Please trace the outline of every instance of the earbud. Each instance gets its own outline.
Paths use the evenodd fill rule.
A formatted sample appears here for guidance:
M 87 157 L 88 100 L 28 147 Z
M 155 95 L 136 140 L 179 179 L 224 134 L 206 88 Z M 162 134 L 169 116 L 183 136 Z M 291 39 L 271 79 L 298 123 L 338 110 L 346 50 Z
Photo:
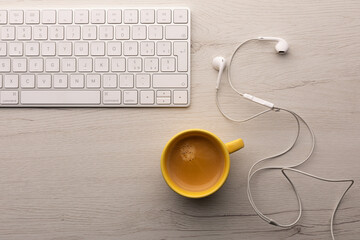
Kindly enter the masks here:
M 262 40 L 277 41 L 279 42 L 275 45 L 275 49 L 278 54 L 286 54 L 289 48 L 289 46 L 287 42 L 284 39 L 276 37 L 260 37 L 257 39 Z
M 224 57 L 218 56 L 219 57 L 215 57 L 212 62 L 212 65 L 215 70 L 219 71 L 219 72 L 216 85 L 216 89 L 220 88 L 219 87 L 222 75 L 223 72 L 226 66 L 226 61 Z
M 221 69 L 224 70 L 226 65 L 226 61 L 224 57 L 220 56 L 218 56 L 214 58 L 212 62 L 212 65 L 215 70 L 220 71 Z

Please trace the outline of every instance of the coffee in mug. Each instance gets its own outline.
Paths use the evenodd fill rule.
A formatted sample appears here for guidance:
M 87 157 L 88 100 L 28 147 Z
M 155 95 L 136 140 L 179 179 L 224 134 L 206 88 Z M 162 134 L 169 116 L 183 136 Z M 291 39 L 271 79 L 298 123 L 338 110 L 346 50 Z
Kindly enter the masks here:
M 229 154 L 240 149 L 244 146 L 242 139 L 238 139 L 229 143 L 225 144 L 215 135 L 208 131 L 200 129 L 190 129 L 179 133 L 170 140 L 164 148 L 161 160 L 161 168 L 165 180 L 172 189 L 179 194 L 187 197 L 196 198 L 208 196 L 219 189 L 225 181 L 228 175 L 230 167 L 230 161 Z

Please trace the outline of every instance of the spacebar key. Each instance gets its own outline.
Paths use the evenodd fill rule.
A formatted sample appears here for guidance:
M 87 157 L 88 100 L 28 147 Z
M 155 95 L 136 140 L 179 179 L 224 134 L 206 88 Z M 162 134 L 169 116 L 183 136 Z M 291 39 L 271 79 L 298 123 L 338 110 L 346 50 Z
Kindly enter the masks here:
M 100 91 L 22 91 L 21 94 L 21 103 L 25 105 L 25 104 L 34 105 L 77 105 L 75 104 L 81 105 L 100 104 Z

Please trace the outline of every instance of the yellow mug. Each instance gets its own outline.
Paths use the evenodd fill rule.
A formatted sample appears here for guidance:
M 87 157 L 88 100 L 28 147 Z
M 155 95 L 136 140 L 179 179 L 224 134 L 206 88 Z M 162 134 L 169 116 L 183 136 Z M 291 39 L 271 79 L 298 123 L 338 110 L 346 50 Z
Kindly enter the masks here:
M 230 158 L 229 154 L 234 152 L 244 147 L 243 140 L 239 138 L 233 141 L 227 143 L 223 143 L 216 135 L 208 131 L 201 129 L 188 129 L 177 134 L 171 138 L 165 146 L 162 153 L 161 160 L 161 168 L 162 174 L 166 182 L 171 189 L 177 193 L 183 196 L 190 198 L 201 198 L 210 195 L 218 190 L 225 182 L 228 176 L 230 168 Z M 217 146 L 221 151 L 223 156 L 224 162 L 224 167 L 222 172 L 220 176 L 216 182 L 205 190 L 197 191 L 193 191 L 184 188 L 180 186 L 172 179 L 171 175 L 168 170 L 168 164 L 171 159 L 169 156 L 175 145 L 179 141 L 190 136 L 199 136 L 204 137 L 209 140 Z

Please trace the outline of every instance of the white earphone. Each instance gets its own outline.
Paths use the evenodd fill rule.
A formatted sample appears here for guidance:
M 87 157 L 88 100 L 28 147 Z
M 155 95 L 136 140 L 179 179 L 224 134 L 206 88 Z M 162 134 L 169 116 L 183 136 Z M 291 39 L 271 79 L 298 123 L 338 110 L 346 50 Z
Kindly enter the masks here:
M 237 51 L 241 46 L 247 42 L 252 40 L 269 41 L 277 41 L 277 44 L 275 45 L 275 49 L 278 54 L 285 55 L 287 52 L 289 48 L 288 44 L 284 39 L 276 37 L 259 37 L 256 39 L 251 39 L 239 45 L 239 46 L 234 52 L 231 58 L 229 65 L 231 65 L 233 57 Z M 224 57 L 219 56 L 214 58 L 212 64 L 214 69 L 219 71 L 217 79 L 216 89 L 219 89 L 220 84 L 222 77 L 223 72 L 226 67 L 226 61 Z M 274 104 L 270 102 L 246 93 L 239 93 L 240 95 L 249 100 L 267 107 L 271 109 L 275 108 L 274 107 Z M 237 92 L 234 88 L 233 89 Z
M 275 45 L 275 49 L 278 54 L 286 54 L 289 48 L 289 46 L 287 42 L 284 39 L 276 37 L 261 37 L 257 38 L 260 40 L 271 41 L 277 41 L 277 44 Z
M 215 70 L 219 71 L 216 84 L 216 89 L 218 89 L 220 84 L 221 78 L 224 70 L 226 66 L 226 61 L 224 57 L 218 56 L 213 59 L 212 65 Z
M 245 122 L 257 117 L 270 111 L 277 111 L 275 112 L 283 111 L 292 115 L 295 119 L 297 123 L 297 132 L 293 142 L 287 149 L 277 154 L 256 161 L 250 168 L 247 179 L 247 193 L 250 204 L 258 216 L 268 223 L 279 227 L 290 228 L 296 225 L 300 219 L 302 214 L 302 206 L 300 197 L 293 182 L 286 173 L 286 171 L 290 171 L 323 181 L 330 182 L 351 182 L 344 192 L 334 209 L 331 218 L 330 228 L 332 239 L 335 240 L 333 229 L 334 218 L 338 208 L 342 200 L 347 192 L 351 187 L 355 181 L 348 179 L 330 179 L 319 177 L 303 171 L 295 169 L 297 167 L 301 165 L 311 157 L 315 146 L 315 136 L 312 130 L 308 124 L 303 118 L 293 111 L 275 106 L 273 103 L 267 101 L 249 94 L 239 92 L 233 85 L 231 79 L 231 68 L 234 57 L 238 50 L 246 43 L 252 41 L 277 41 L 275 48 L 276 52 L 282 55 L 286 54 L 289 48 L 288 44 L 284 39 L 276 37 L 259 37 L 257 38 L 247 40 L 238 45 L 232 54 L 228 66 L 228 83 L 233 90 L 241 96 L 248 100 L 267 107 L 267 109 L 263 111 L 241 120 L 234 119 L 225 113 L 223 111 L 219 103 L 218 95 L 223 72 L 226 67 L 226 61 L 224 57 L 219 56 L 214 58 L 212 62 L 212 65 L 215 70 L 219 71 L 216 84 L 216 103 L 219 110 L 224 117 L 232 121 L 240 123 L 241 122 Z M 276 169 L 280 170 L 291 186 L 296 196 L 299 208 L 299 213 L 296 219 L 292 223 L 286 224 L 282 224 L 264 215 L 257 207 L 252 196 L 250 184 L 252 177 L 257 173 L 264 170 L 268 170 L 269 169 Z M 255 170 L 254 169 L 258 164 L 267 160 L 274 159 L 287 153 L 294 147 L 298 140 L 300 132 L 300 122 L 303 123 L 310 133 L 312 144 L 309 152 L 305 158 L 300 163 L 283 166 L 279 166 L 261 167 Z

